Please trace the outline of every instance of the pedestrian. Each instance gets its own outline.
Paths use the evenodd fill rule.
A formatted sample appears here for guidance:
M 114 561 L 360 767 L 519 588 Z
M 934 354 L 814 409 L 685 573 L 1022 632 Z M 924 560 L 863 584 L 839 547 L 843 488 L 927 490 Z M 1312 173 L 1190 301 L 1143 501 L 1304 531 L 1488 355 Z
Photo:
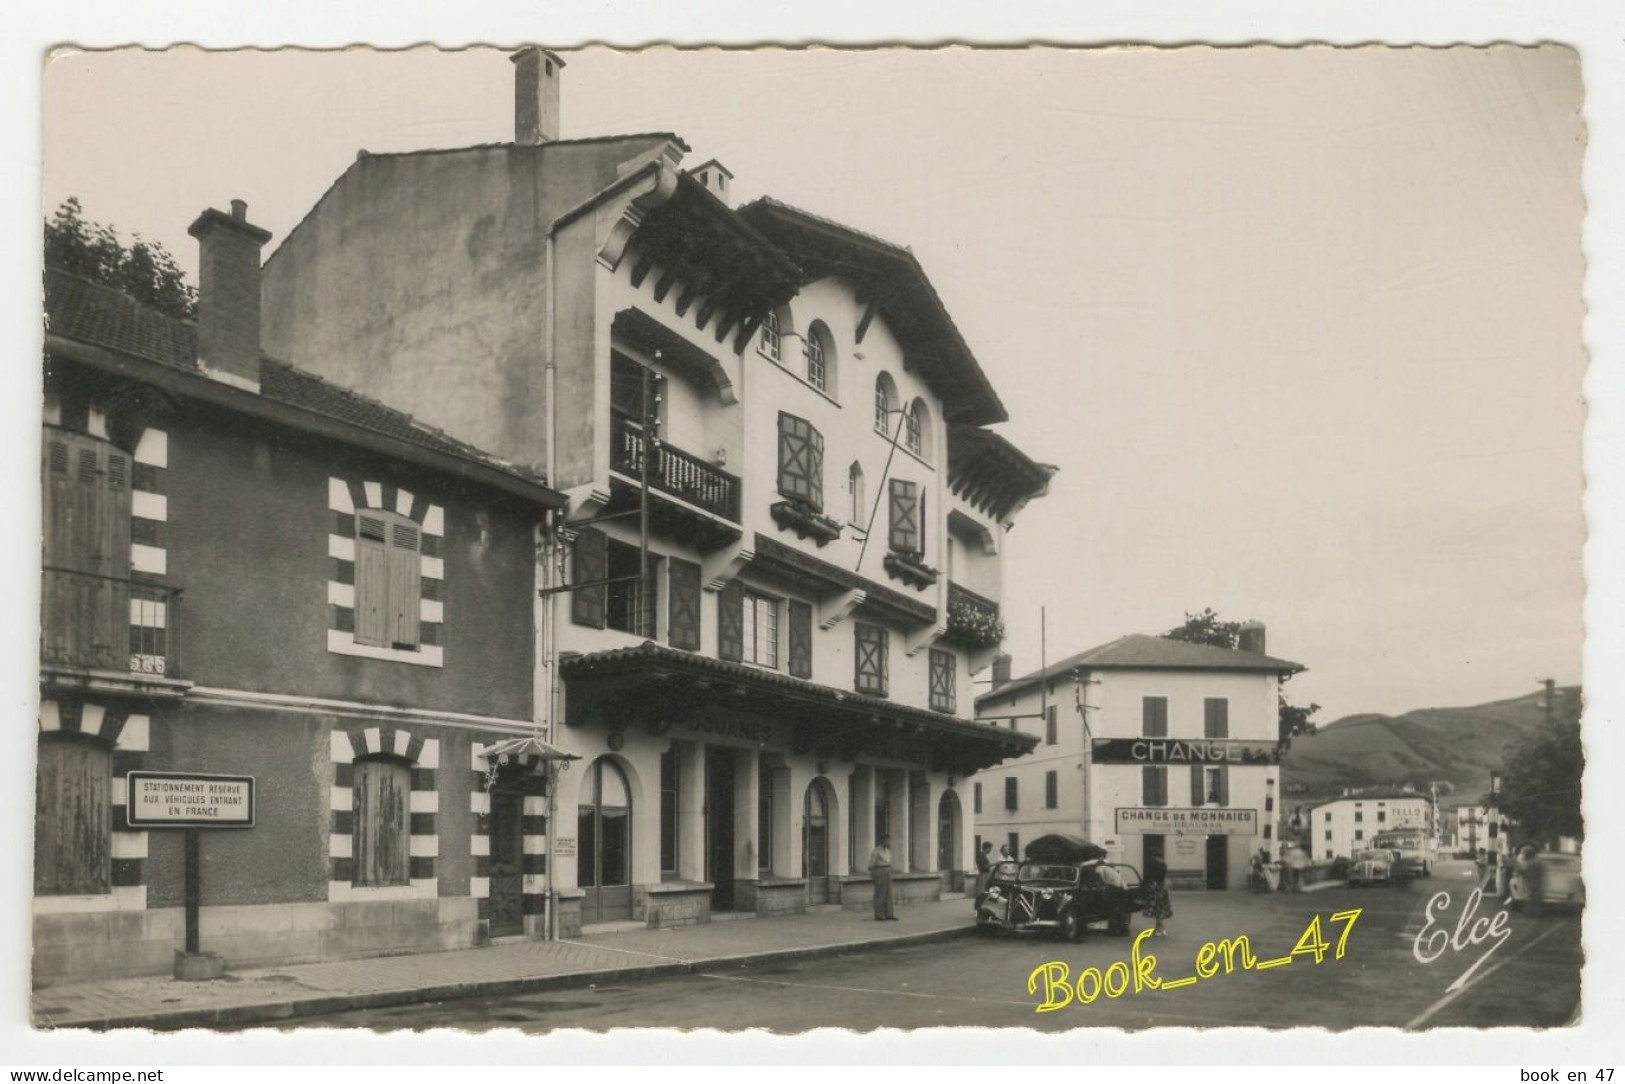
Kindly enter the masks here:
M 1000 861 L 1016 861 L 1016 856 L 1013 847 L 1007 843 L 1000 846 Z
M 1309 864 L 1308 856 L 1301 847 L 1293 846 L 1285 857 L 1285 864 L 1287 868 L 1291 892 L 1303 892 L 1304 872 Z
M 1486 886 L 1489 863 L 1487 852 L 1484 847 L 1478 847 L 1474 860 L 1476 875 L 1476 883 L 1482 888 Z
M 978 898 L 985 889 L 991 877 L 992 865 L 992 843 L 985 840 L 975 855 L 977 878 L 973 899 Z
M 1485 864 L 1485 876 L 1481 884 L 1481 888 L 1484 893 L 1493 895 L 1497 893 L 1500 878 L 1499 874 L 1500 856 L 1498 851 L 1492 849 L 1486 853 Z
M 1516 863 L 1516 878 L 1517 886 L 1515 894 L 1522 903 L 1522 908 L 1526 914 L 1536 918 L 1543 914 L 1543 869 L 1536 857 L 1536 852 L 1533 846 L 1526 845 L 1520 849 Z
M 892 857 L 889 845 L 889 837 L 883 835 L 878 838 L 869 858 L 868 868 L 873 884 L 874 917 L 878 921 L 893 921 L 898 920 L 893 912 L 892 887 Z
M 1250 880 L 1252 889 L 1257 892 L 1268 891 L 1268 886 L 1264 871 L 1267 860 L 1267 852 L 1262 848 L 1252 856 Z
M 1147 864 L 1143 909 L 1144 916 L 1155 920 L 1153 936 L 1161 937 L 1168 935 L 1163 922 L 1173 915 L 1170 896 L 1166 884 L 1167 866 L 1161 859 L 1153 858 Z

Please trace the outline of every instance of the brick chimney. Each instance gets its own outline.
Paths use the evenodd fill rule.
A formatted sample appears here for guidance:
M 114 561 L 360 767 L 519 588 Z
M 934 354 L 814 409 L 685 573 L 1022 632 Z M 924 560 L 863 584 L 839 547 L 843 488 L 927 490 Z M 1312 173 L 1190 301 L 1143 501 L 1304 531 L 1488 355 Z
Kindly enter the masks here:
M 1266 653 L 1266 627 L 1263 623 L 1256 621 L 1247 621 L 1242 624 L 1238 631 L 1237 650 L 1261 654 Z
M 565 63 L 552 52 L 533 46 L 526 46 L 509 56 L 515 67 L 515 144 L 520 145 L 538 145 L 559 139 L 560 96 L 560 73 Z
M 995 658 L 992 665 L 992 688 L 996 689 L 1011 682 L 1012 658 L 1009 654 L 1002 654 Z
M 204 211 L 187 231 L 200 242 L 200 256 L 197 334 L 199 365 L 203 372 L 214 379 L 258 392 L 260 385 L 261 250 L 272 234 L 247 222 L 245 201 L 233 199 L 229 215 L 213 208 Z

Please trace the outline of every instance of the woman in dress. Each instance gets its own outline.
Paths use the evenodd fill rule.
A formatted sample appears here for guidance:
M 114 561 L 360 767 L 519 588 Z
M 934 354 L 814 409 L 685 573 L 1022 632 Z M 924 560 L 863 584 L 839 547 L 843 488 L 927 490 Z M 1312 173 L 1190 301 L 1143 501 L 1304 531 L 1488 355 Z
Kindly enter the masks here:
M 1143 911 L 1146 917 L 1155 919 L 1154 936 L 1167 936 L 1163 921 L 1173 916 L 1171 901 L 1166 884 L 1167 866 L 1161 859 L 1152 859 L 1147 868 L 1145 888 L 1145 901 Z

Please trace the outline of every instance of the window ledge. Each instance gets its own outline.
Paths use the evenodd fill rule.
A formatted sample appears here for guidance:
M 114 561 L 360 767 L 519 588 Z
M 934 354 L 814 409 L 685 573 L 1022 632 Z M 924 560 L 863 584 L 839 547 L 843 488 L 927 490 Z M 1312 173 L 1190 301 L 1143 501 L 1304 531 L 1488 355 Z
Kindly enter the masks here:
M 932 461 L 909 449 L 906 444 L 900 441 L 894 441 L 891 434 L 872 428 L 873 433 L 889 446 L 895 446 L 896 450 L 932 472 L 937 469 Z
M 901 581 L 913 587 L 918 591 L 922 591 L 938 582 L 939 574 L 937 570 L 926 565 L 914 556 L 892 550 L 887 552 L 883 560 L 883 565 L 890 577 Z
M 842 528 L 838 521 L 793 500 L 781 500 L 770 506 L 770 515 L 781 530 L 793 530 L 799 539 L 804 540 L 810 536 L 820 548 L 841 536 Z
M 328 630 L 327 647 L 329 653 L 438 668 L 443 667 L 443 648 L 439 645 L 423 645 L 416 651 L 409 651 L 370 646 L 356 643 L 353 633 L 335 629 Z
M 780 371 L 804 387 L 827 401 L 839 409 L 842 405 L 839 400 L 828 392 L 814 385 L 802 375 L 787 365 L 782 358 L 777 359 L 758 348 L 758 353 Z

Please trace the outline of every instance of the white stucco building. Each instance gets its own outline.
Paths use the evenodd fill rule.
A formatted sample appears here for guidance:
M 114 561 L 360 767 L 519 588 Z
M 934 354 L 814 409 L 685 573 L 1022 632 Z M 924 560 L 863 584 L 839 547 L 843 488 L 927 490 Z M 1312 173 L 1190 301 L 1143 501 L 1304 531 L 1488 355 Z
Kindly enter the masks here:
M 1350 791 L 1314 808 L 1309 816 L 1309 841 L 1313 857 L 1319 861 L 1352 856 L 1353 852 L 1370 846 L 1371 841 L 1379 832 L 1398 829 L 1421 829 L 1431 836 L 1435 830 L 1434 806 L 1430 795 L 1407 788 L 1378 787 Z
M 976 775 L 972 785 L 978 836 L 998 845 L 1009 841 L 1018 848 L 1050 831 L 1081 834 L 1105 847 L 1113 856 L 1143 869 L 1149 857 L 1162 857 L 1175 887 L 1240 888 L 1246 885 L 1250 854 L 1261 848 L 1277 854 L 1279 805 L 1278 696 L 1282 680 L 1304 667 L 1264 653 L 1264 627 L 1253 623 L 1244 629 L 1241 648 L 1234 650 L 1143 635 L 1128 635 L 1007 683 L 978 698 L 978 718 L 1038 735 L 1039 743 L 1032 753 Z

